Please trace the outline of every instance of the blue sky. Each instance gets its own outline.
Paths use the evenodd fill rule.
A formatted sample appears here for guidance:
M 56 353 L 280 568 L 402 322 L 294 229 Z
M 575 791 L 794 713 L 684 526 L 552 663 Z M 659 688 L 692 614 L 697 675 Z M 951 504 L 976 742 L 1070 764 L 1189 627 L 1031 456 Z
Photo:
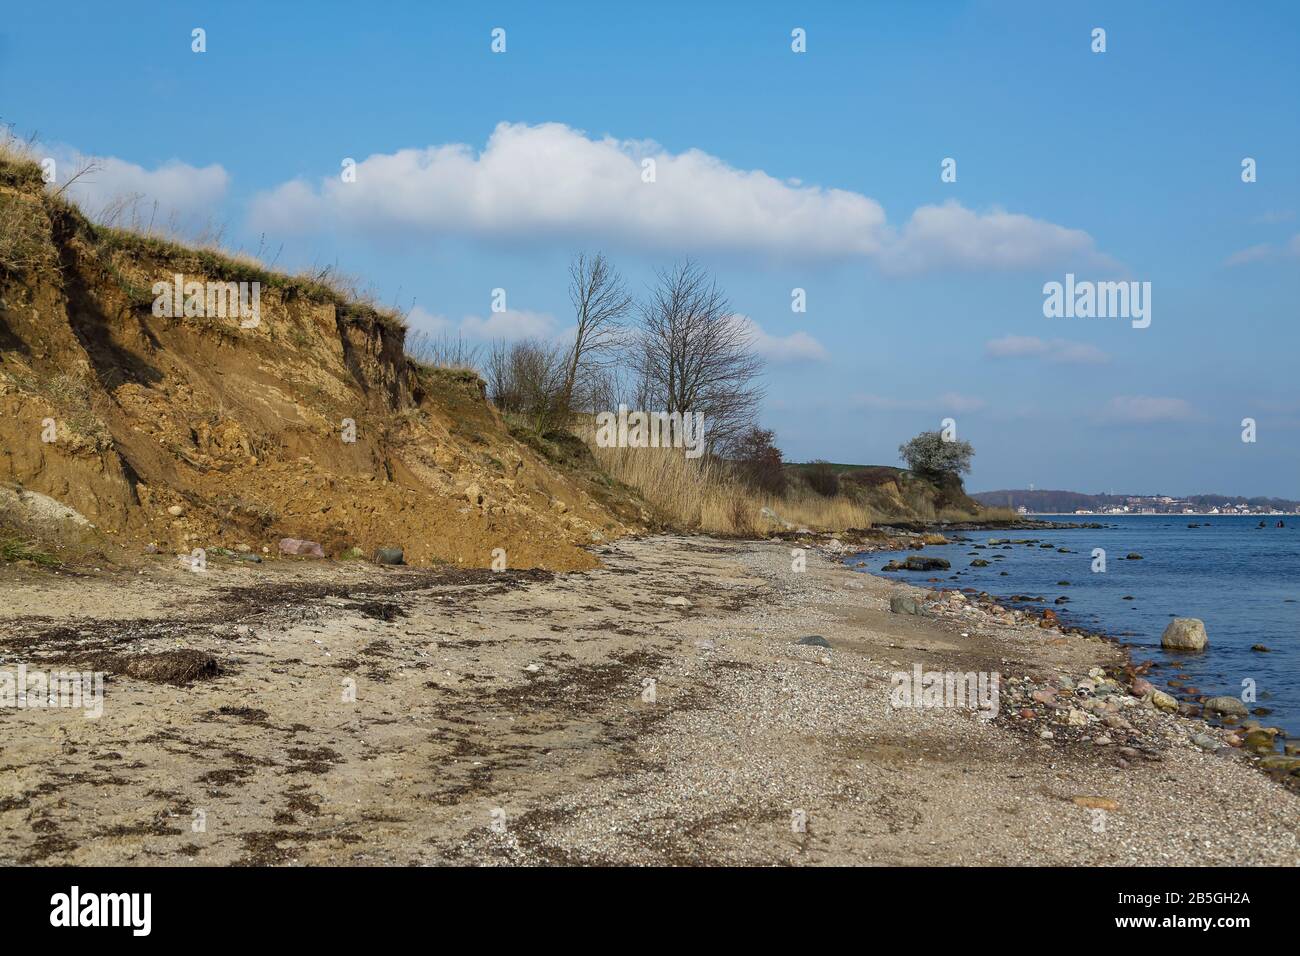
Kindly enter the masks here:
M 1300 4 L 956 2 L 841 4 L 446 4 L 72 3 L 10 6 L 0 24 L 0 117 L 56 157 L 101 156 L 104 169 L 79 195 L 92 208 L 123 192 L 141 192 L 188 219 L 221 223 L 231 246 L 280 248 L 280 267 L 335 263 L 372 281 L 381 299 L 416 305 L 414 324 L 475 334 L 562 333 L 569 320 L 564 267 L 573 251 L 605 249 L 638 291 L 657 268 L 689 253 L 716 272 L 737 310 L 755 322 L 769 360 L 764 418 L 789 458 L 895 464 L 898 443 L 950 416 L 977 451 L 970 488 L 1026 487 L 1178 493 L 1209 491 L 1300 497 L 1300 396 L 1295 373 L 1300 307 Z M 1042 285 L 1065 276 L 1151 282 L 1152 321 L 1044 318 Z M 491 289 L 506 288 L 510 313 L 489 313 Z M 656 183 L 635 180 L 641 158 L 657 160 Z M 358 183 L 339 183 L 342 158 L 358 160 Z M 1255 444 L 1240 441 L 1242 418 L 1259 422 Z M 1242 158 L 1257 160 L 1257 182 L 1241 182 Z M 940 162 L 956 159 L 957 182 L 940 182 Z M 207 30 L 207 53 L 191 52 L 193 28 Z M 806 289 L 807 313 L 790 311 L 794 287 Z M 506 29 L 506 53 L 490 51 L 494 27 Z M 1093 27 L 1106 29 L 1106 52 L 1091 52 Z M 806 30 L 807 53 L 791 51 L 793 28 Z

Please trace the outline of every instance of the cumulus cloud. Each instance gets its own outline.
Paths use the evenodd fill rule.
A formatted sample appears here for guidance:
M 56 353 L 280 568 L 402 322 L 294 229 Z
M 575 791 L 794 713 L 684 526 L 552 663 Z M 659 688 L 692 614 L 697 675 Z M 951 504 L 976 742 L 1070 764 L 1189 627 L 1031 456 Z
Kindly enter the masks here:
M 868 411 L 907 412 L 925 412 L 947 414 L 979 411 L 986 407 L 986 402 L 982 399 L 953 392 L 949 392 L 936 397 L 899 397 L 864 394 L 854 395 L 849 401 L 853 407 Z
M 829 360 L 829 354 L 825 347 L 806 331 L 798 330 L 784 337 L 767 333 L 757 322 L 746 316 L 739 316 L 740 321 L 746 326 L 753 349 L 757 354 L 774 363 L 820 362 Z
M 881 267 L 894 274 L 910 274 L 939 269 L 973 270 L 978 269 L 1021 270 L 1050 264 L 1069 263 L 1079 267 L 1115 268 L 1116 263 L 1096 250 L 1093 239 L 1085 232 L 995 208 L 987 213 L 977 213 L 952 200 L 942 205 L 927 205 L 916 209 L 895 240 L 886 245 L 881 256 Z
M 224 198 L 230 183 L 229 173 L 219 164 L 198 167 L 173 159 L 151 169 L 114 157 L 93 157 L 65 148 L 53 150 L 51 156 L 57 163 L 57 183 L 64 183 L 89 163 L 92 167 L 68 187 L 66 194 L 92 216 L 99 216 L 111 205 L 119 201 L 137 199 L 136 213 L 141 218 L 163 224 L 172 218 L 187 219 L 209 216 Z
M 1196 415 L 1191 405 L 1183 399 L 1167 397 L 1135 396 L 1116 396 L 1109 401 L 1105 408 L 1102 416 L 1104 420 L 1117 423 L 1134 423 L 1138 424 L 1187 421 L 1194 419 Z
M 1040 358 L 1051 363 L 1085 365 L 1106 363 L 1111 359 L 1106 353 L 1091 344 L 1059 339 L 1046 340 L 1029 336 L 1007 336 L 1002 338 L 991 340 L 985 344 L 985 355 L 992 358 Z
M 695 148 L 673 154 L 653 142 L 595 138 L 557 122 L 536 125 L 501 123 L 480 152 L 460 143 L 372 155 L 356 164 L 354 183 L 333 175 L 317 182 L 291 181 L 255 198 L 249 215 L 255 228 L 278 232 L 338 229 L 432 239 L 451 236 L 511 241 L 576 236 L 620 242 L 655 251 L 723 251 L 818 261 L 868 259 L 893 274 L 914 274 L 937 268 L 1016 269 L 1067 262 L 1081 266 L 1102 260 L 1087 233 L 997 209 L 979 214 L 956 203 L 918 208 L 900 231 L 890 225 L 879 201 L 859 193 L 778 179 L 760 170 L 741 170 Z M 643 160 L 654 162 L 654 182 L 645 182 Z

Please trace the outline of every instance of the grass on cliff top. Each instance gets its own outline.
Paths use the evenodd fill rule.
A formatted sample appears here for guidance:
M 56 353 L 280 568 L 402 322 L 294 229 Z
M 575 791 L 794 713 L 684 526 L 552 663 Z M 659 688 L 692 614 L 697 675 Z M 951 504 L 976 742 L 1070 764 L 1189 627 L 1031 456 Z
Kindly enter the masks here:
M 190 245 L 178 238 L 86 221 L 98 245 L 110 251 L 119 251 L 131 256 L 163 261 L 180 272 L 189 271 L 230 281 L 257 282 L 266 287 L 279 290 L 286 299 L 301 297 L 310 301 L 333 304 L 345 319 L 373 319 L 391 330 L 406 330 L 405 318 L 399 311 L 378 305 L 372 293 L 362 288 L 359 281 L 331 266 L 293 274 L 273 270 L 249 253 L 219 247 Z
M 287 298 L 298 297 L 334 305 L 345 320 L 374 320 L 391 331 L 406 330 L 405 316 L 400 310 L 379 305 L 372 291 L 333 265 L 292 274 L 273 269 L 248 252 L 224 247 L 218 230 L 206 238 L 186 238 L 176 226 L 160 225 L 139 215 L 132 200 L 126 199 L 110 204 L 97 221 L 67 197 L 64 189 L 45 184 L 33 144 L 13 136 L 12 132 L 0 126 L 0 187 L 42 195 L 51 215 L 71 216 L 79 230 L 103 250 L 118 251 L 133 257 L 159 260 L 181 272 L 194 272 L 227 281 L 255 282 L 279 290 Z

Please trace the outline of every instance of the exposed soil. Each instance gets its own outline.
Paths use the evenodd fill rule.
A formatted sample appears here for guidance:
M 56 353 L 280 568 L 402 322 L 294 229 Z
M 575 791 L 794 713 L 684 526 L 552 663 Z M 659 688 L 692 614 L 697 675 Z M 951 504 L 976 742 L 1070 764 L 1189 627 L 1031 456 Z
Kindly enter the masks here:
M 418 366 L 403 355 L 405 329 L 390 316 L 292 277 L 267 273 L 252 264 L 95 227 L 44 193 L 38 177 L 9 175 L 0 184 L 0 199 L 25 211 L 46 260 L 18 274 L 0 273 L 0 532 L 39 537 L 54 556 L 96 563 L 127 563 L 150 543 L 173 555 L 222 549 L 276 557 L 280 537 L 311 539 L 332 556 L 401 546 L 407 564 L 488 567 L 501 548 L 510 567 L 587 568 L 594 563 L 584 547 L 642 527 L 649 516 L 631 494 L 598 474 L 584 444 L 575 440 L 511 434 L 474 373 Z M 239 315 L 155 315 L 153 287 L 181 275 L 186 283 L 258 282 L 259 320 L 247 328 Z

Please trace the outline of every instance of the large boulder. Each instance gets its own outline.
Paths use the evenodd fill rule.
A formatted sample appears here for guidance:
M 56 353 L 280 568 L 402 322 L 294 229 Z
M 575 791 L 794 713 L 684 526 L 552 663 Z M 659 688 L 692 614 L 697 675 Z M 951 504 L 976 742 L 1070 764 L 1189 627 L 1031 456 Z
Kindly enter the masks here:
M 890 608 L 891 612 L 899 614 L 918 615 L 921 613 L 920 607 L 914 598 L 905 594 L 893 594 L 890 599 Z
M 278 547 L 281 554 L 286 555 L 316 558 L 325 558 L 324 552 L 320 544 L 312 540 L 289 538 L 284 538 L 279 541 Z
M 1164 649 L 1184 651 L 1202 651 L 1208 644 L 1208 640 L 1203 620 L 1194 618 L 1175 618 L 1167 626 L 1162 635 L 1161 644 Z
M 1236 697 L 1228 696 L 1214 696 L 1204 701 L 1204 708 L 1207 713 L 1214 713 L 1235 715 L 1243 717 L 1247 715 L 1248 711 L 1246 705 Z
M 904 563 L 904 567 L 911 571 L 921 571 L 944 570 L 950 569 L 950 562 L 942 558 L 924 557 L 917 555 L 910 555 Z

